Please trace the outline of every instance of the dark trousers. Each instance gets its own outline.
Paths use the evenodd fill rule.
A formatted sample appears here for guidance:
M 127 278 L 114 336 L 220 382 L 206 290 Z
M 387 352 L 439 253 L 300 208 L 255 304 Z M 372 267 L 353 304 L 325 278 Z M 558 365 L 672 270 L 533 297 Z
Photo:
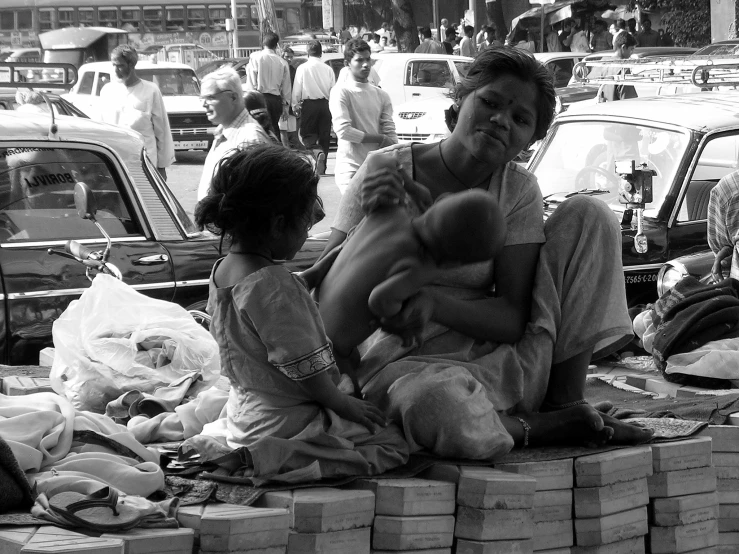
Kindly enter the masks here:
M 279 122 L 283 109 L 282 97 L 278 95 L 263 93 L 267 105 L 267 109 L 273 126 L 273 130 L 277 136 L 280 132 L 279 127 Z
M 327 99 L 318 99 L 314 100 L 303 100 L 302 107 L 299 132 L 304 145 L 311 150 L 315 149 L 317 144 L 326 156 L 328 156 L 330 138 L 331 122 L 332 118 L 329 108 L 329 103 Z

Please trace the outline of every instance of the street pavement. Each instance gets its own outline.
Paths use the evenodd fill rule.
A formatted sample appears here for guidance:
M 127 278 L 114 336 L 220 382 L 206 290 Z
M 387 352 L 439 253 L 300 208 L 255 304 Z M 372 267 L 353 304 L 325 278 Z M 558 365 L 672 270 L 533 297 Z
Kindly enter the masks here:
M 206 156 L 206 152 L 187 151 L 177 153 L 177 162 L 167 170 L 168 176 L 167 183 L 188 214 L 193 215 L 197 196 L 197 190 L 202 171 L 202 167 Z M 330 230 L 330 225 L 337 210 L 341 195 L 335 184 L 334 176 L 335 158 L 335 152 L 329 152 L 327 163 L 326 175 L 322 176 L 318 188 L 318 192 L 324 203 L 324 208 L 326 212 L 326 217 L 312 228 L 311 234 L 316 234 Z

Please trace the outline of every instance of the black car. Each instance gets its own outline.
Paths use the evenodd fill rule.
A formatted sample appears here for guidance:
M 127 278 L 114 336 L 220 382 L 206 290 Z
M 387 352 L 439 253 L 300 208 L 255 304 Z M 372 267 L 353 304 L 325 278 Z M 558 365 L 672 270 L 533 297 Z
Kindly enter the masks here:
M 57 118 L 53 126 L 51 115 L 0 111 L 0 236 L 0 364 L 37 364 L 39 351 L 52 344 L 52 324 L 73 300 L 91 285 L 85 275 L 85 266 L 74 260 L 47 254 L 48 248 L 62 249 L 67 240 L 75 240 L 96 251 L 105 248 L 105 239 L 93 222 L 79 217 L 74 204 L 74 189 L 77 182 L 85 182 L 95 195 L 98 221 L 112 238 L 111 263 L 120 270 L 124 282 L 147 296 L 174 302 L 186 308 L 203 310 L 207 300 L 210 271 L 219 254 L 219 238 L 209 233 L 198 231 L 185 211 L 144 153 L 142 141 L 137 133 L 79 117 Z M 323 249 L 326 241 L 310 238 L 289 266 L 296 271 L 310 267 Z

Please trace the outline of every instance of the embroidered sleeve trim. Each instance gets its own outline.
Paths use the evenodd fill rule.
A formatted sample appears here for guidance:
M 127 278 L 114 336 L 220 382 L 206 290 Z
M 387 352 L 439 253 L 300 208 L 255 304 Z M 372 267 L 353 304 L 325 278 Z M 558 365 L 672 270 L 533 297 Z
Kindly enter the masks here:
M 326 370 L 335 363 L 333 354 L 330 346 L 328 343 L 306 355 L 283 364 L 276 364 L 277 369 L 289 378 L 295 381 L 299 381 L 313 376 Z

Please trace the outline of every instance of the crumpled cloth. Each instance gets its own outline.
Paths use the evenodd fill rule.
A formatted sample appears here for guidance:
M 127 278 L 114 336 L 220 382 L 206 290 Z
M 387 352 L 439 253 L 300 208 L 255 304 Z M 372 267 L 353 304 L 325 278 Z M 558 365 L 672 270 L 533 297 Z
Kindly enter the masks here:
M 51 494 L 65 490 L 87 491 L 96 490 L 108 485 L 128 494 L 147 496 L 164 487 L 164 476 L 159 464 L 159 454 L 145 447 L 124 427 L 101 414 L 77 410 L 63 397 L 50 393 L 39 393 L 19 397 L 0 395 L 0 435 L 5 439 L 32 487 L 36 487 L 37 492 Z M 102 436 L 123 446 L 132 456 L 122 455 L 100 442 L 76 442 L 73 435 L 75 431 L 85 431 Z
M 196 382 L 203 379 L 199 372 L 191 372 L 181 377 L 165 387 L 159 387 L 151 394 L 137 390 L 128 391 L 106 406 L 105 414 L 119 423 L 123 423 L 129 419 L 138 415 L 144 415 L 148 417 L 153 417 L 165 412 L 172 412 L 185 398 L 191 386 Z

